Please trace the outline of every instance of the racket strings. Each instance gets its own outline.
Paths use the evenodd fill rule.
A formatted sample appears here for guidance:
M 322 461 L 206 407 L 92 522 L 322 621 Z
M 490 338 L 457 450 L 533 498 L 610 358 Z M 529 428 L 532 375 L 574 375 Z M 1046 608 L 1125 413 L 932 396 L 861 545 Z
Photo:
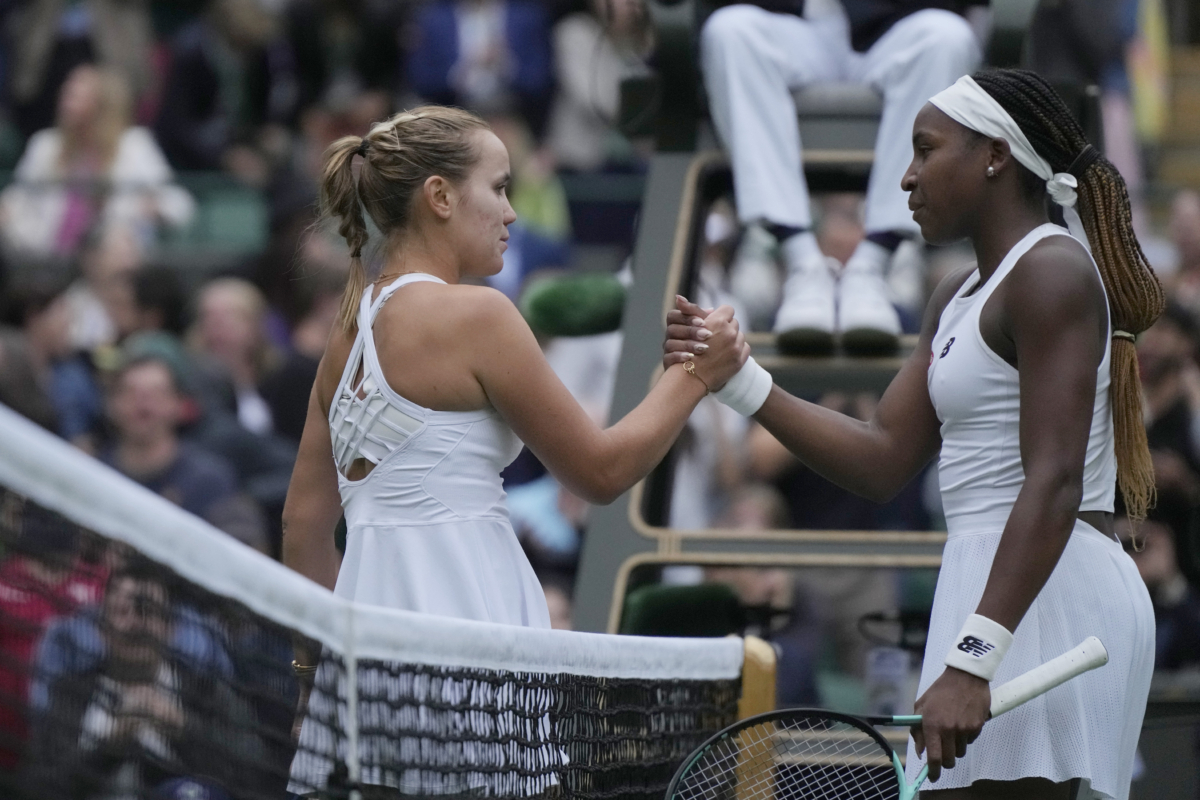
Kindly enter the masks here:
M 674 800 L 893 800 L 899 797 L 899 783 L 893 766 L 891 753 L 868 731 L 840 719 L 812 715 L 770 720 L 736 732 L 711 746 L 681 779 L 673 796 Z

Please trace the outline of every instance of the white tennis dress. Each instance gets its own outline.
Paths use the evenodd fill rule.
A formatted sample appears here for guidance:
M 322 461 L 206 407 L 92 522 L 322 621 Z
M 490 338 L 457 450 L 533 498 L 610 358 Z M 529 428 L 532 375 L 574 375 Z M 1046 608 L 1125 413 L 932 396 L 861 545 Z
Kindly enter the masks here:
M 548 609 L 539 582 L 510 525 L 500 473 L 518 454 L 522 444 L 494 409 L 465 412 L 433 411 L 398 395 L 385 381 L 371 327 L 384 303 L 401 287 L 420 281 L 443 282 L 434 276 L 418 273 L 401 276 L 371 300 L 371 286 L 364 293 L 358 317 L 358 332 L 328 415 L 347 529 L 346 549 L 334 593 L 354 601 L 444 616 L 549 629 Z M 376 465 L 364 479 L 348 480 L 343 473 L 359 457 Z
M 1098 797 L 1126 799 L 1148 693 L 1154 658 L 1154 618 L 1150 598 L 1134 564 L 1116 540 L 1077 520 L 1067 546 L 1052 574 L 1016 630 L 1013 643 L 992 684 L 997 686 L 1063 653 L 1094 634 L 1108 649 L 1110 662 L 988 723 L 965 757 L 928 788 L 941 789 L 965 787 L 978 780 L 1008 780 L 1037 776 L 1058 782 L 1085 777 Z M 1007 255 L 987 282 L 978 287 L 979 271 L 970 276 L 943 311 L 933 345 L 927 379 L 931 398 L 942 425 L 939 475 L 948 531 L 935 599 L 918 696 L 945 670 L 943 659 L 964 622 L 979 604 L 1005 524 L 1025 478 L 1020 457 L 1018 372 L 987 346 L 979 330 L 980 310 L 1023 254 L 1044 237 L 1069 233 L 1049 223 L 1029 232 Z M 1116 473 L 1109 388 L 1110 342 L 1098 370 L 1093 418 L 1086 454 L 1081 511 L 1113 511 Z M 910 741 L 907 765 L 910 781 L 921 764 Z

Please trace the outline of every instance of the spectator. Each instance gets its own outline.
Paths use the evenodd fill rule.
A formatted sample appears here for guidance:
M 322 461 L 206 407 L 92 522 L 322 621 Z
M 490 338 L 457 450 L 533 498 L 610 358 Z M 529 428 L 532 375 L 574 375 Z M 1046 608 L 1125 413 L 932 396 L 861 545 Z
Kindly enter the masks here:
M 247 281 L 237 278 L 221 278 L 208 283 L 200 292 L 197 304 L 197 318 L 189 337 L 194 353 L 215 363 L 233 385 L 237 419 L 242 426 L 253 433 L 263 435 L 272 432 L 273 424 L 270 408 L 259 392 L 259 382 L 276 364 L 278 357 L 266 338 L 265 324 L 267 307 L 261 292 Z
M 701 33 L 701 60 L 713 121 L 731 157 L 739 220 L 750 227 L 735 260 L 733 286 L 774 280 L 776 246 L 781 251 L 788 277 L 774 325 L 783 347 L 793 350 L 828 351 L 838 330 L 845 345 L 868 350 L 895 345 L 901 322 L 888 298 L 883 275 L 898 245 L 917 231 L 899 182 L 911 159 L 911 132 L 914 118 L 927 99 L 976 66 L 981 54 L 969 23 L 937 0 L 843 0 L 844 9 L 831 0 L 810 0 L 807 4 L 776 0 L 764 0 L 760 5 L 736 4 L 719 9 L 708 18 Z M 802 167 L 802 149 L 791 91 L 820 81 L 847 81 L 872 87 L 882 93 L 884 106 L 867 196 L 865 218 L 866 237 L 841 271 L 823 254 L 812 231 L 813 223 Z M 789 12 L 804 6 L 804 17 Z
M 557 92 L 550 114 L 547 141 L 560 167 L 582 172 L 599 170 L 607 166 L 624 166 L 638 159 L 631 145 L 614 127 L 618 115 L 620 81 L 643 67 L 650 46 L 644 6 L 635 0 L 591 0 L 590 10 L 572 13 L 556 23 L 552 31 Z
M 143 266 L 132 275 L 132 284 L 135 316 L 134 331 L 162 331 L 177 337 L 183 336 L 185 328 L 185 312 L 187 300 L 177 268 L 161 264 Z
M 48 706 L 34 717 L 29 779 L 40 791 L 57 790 L 57 795 L 82 798 L 142 797 L 147 790 L 178 777 L 200 777 L 225 783 L 237 797 L 251 788 L 236 785 L 235 763 L 261 758 L 262 748 L 254 732 L 248 708 L 236 698 L 225 683 L 197 670 L 194 664 L 174 656 L 170 647 L 176 615 L 168 588 L 153 565 L 136 558 L 112 573 L 107 585 L 101 611 L 102 658 L 83 662 L 88 666 L 58 676 L 48 688 Z
M 292 0 L 284 10 L 287 35 L 296 58 L 300 108 L 307 108 L 333 96 L 353 95 L 366 91 L 387 96 L 395 94 L 401 77 L 398 65 L 402 64 L 400 41 L 405 11 L 404 5 L 386 0 Z
M 113 377 L 108 400 L 108 411 L 115 435 L 114 444 L 101 453 L 103 460 L 124 474 L 194 514 L 209 521 L 249 545 L 264 552 L 268 549 L 261 511 L 237 492 L 236 474 L 225 460 L 179 438 L 178 429 L 184 418 L 185 402 L 176 373 L 171 364 L 158 356 L 146 355 L 127 360 Z
M 1119 516 L 1116 522 L 1116 533 L 1122 539 L 1150 593 L 1155 612 L 1156 630 L 1155 669 L 1171 670 L 1200 666 L 1200 594 L 1190 585 L 1180 569 L 1177 554 L 1182 537 L 1194 535 L 1194 508 L 1186 496 L 1175 490 L 1159 491 L 1157 502 L 1137 531 L 1137 537 L 1141 539 L 1141 550 L 1135 548 L 1133 530 L 1127 517 Z
M 192 197 L 172 182 L 172 174 L 149 130 L 131 126 L 131 100 L 128 87 L 117 73 L 85 65 L 75 69 L 63 86 L 54 128 L 44 129 L 32 137 L 15 171 L 15 183 L 0 195 L 0 215 L 5 239 L 9 247 L 41 254 L 74 255 L 92 228 L 125 228 L 142 247 L 153 242 L 159 223 L 179 226 L 189 221 L 195 209 Z
M 94 436 L 102 416 L 102 400 L 89 362 L 72 350 L 70 336 L 70 307 L 66 294 L 69 284 L 66 276 L 30 267 L 10 283 L 5 292 L 8 302 L 4 322 L 20 327 L 18 337 L 9 337 L 6 346 L 13 361 L 3 369 L 14 368 L 20 376 L 19 359 L 25 359 L 33 383 L 25 388 L 32 404 L 37 396 L 44 398 L 47 413 L 53 417 L 52 429 L 65 439 L 90 452 L 95 450 Z
M 146 0 L 30 0 L 22 3 L 4 4 L 18 6 L 9 22 L 6 56 L 9 65 L 10 87 L 14 117 L 24 138 L 51 124 L 60 88 L 74 69 L 82 64 L 97 64 L 120 73 L 130 84 L 135 95 L 140 95 L 150 84 L 152 32 Z
M 110 229 L 94 232 L 84 240 L 78 260 L 82 274 L 68 291 L 68 301 L 71 307 L 71 336 L 73 347 L 78 350 L 90 351 L 102 346 L 113 345 L 135 331 L 138 326 L 133 276 L 142 264 L 142 254 L 131 233 L 124 229 Z
M 275 432 L 298 444 L 302 434 L 311 392 L 324 348 L 337 316 L 346 279 L 345 272 L 333 268 L 313 266 L 308 274 L 302 275 L 297 282 L 300 288 L 295 293 L 299 317 L 291 331 L 291 349 L 284 361 L 263 380 L 261 394 L 268 405 Z
M 278 35 L 279 20 L 263 0 L 212 0 L 206 14 L 180 31 L 172 44 L 172 56 L 155 131 L 171 163 L 180 170 L 227 170 L 251 185 L 263 186 L 272 168 L 260 134 L 267 123 L 284 123 L 294 117 L 296 96 L 294 58 Z
M 1142 380 L 1147 436 L 1155 464 L 1156 480 L 1160 490 L 1192 491 L 1200 477 L 1200 368 L 1196 363 L 1197 324 L 1194 317 L 1177 303 L 1169 302 L 1158 322 L 1139 337 L 1137 348 Z
M 778 569 L 742 567 L 706 568 L 703 575 L 707 581 L 725 583 L 736 591 L 750 622 L 757 624 L 757 629 L 746 631 L 770 639 L 778 653 L 776 698 L 778 706 L 814 705 L 819 702 L 816 674 L 828 613 L 813 605 L 816 598 L 797 585 L 793 571 Z M 715 522 L 717 527 L 751 533 L 782 528 L 787 525 L 787 507 L 781 495 L 774 488 L 760 484 L 744 484 L 733 493 L 727 509 Z
M 1177 269 L 1167 282 L 1170 295 L 1194 314 L 1200 313 L 1200 193 L 1190 189 L 1185 189 L 1178 192 L 1172 200 L 1169 226 L 1170 237 L 1177 252 L 1178 260 Z
M 104 581 L 103 568 L 80 557 L 79 529 L 62 518 L 32 503 L 22 503 L 15 495 L 5 494 L 1 500 L 5 516 L 17 520 L 13 538 L 5 537 L 7 555 L 0 564 L 0 653 L 5 654 L 0 664 L 0 770 L 12 774 L 23 758 L 28 738 L 29 692 L 34 672 L 33 659 L 35 650 L 45 630 L 57 618 L 68 616 L 80 606 L 99 602 Z
M 414 21 L 415 40 L 408 56 L 408 75 L 412 89 L 426 101 L 466 107 L 487 115 L 511 111 L 519 112 L 539 139 L 543 130 L 553 87 L 553 78 L 547 14 L 543 5 L 531 0 L 437 0 L 420 8 Z

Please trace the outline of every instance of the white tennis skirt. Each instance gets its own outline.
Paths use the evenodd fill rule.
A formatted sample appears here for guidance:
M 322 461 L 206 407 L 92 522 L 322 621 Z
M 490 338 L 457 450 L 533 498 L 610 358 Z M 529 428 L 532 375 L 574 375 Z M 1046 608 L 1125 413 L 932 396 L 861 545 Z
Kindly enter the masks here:
M 1067 651 L 1094 634 L 1108 649 L 1109 663 L 1064 684 L 1010 712 L 986 723 L 979 738 L 969 747 L 966 755 L 927 789 L 962 788 L 980 780 L 1004 781 L 1036 776 L 1058 782 L 1079 778 L 1089 779 L 1095 796 L 1122 800 L 1127 797 L 1154 664 L 1155 623 L 1151 600 L 1132 560 L 1117 541 L 1078 519 L 1066 548 L 1050 578 L 1015 631 L 1013 644 L 991 684 L 995 687 Z M 981 598 L 1007 517 L 1007 511 L 948 520 L 950 530 L 936 590 L 926 652 L 918 692 L 919 697 L 945 669 L 943 659 L 968 615 L 974 612 Z M 910 738 L 907 767 L 911 781 L 921 764 Z

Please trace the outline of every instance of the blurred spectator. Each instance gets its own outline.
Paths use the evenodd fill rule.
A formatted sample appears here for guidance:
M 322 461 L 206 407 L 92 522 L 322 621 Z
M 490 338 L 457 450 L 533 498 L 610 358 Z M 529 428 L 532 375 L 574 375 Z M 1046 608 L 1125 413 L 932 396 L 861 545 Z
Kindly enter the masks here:
M 224 460 L 179 437 L 178 429 L 184 418 L 185 398 L 180 390 L 179 379 L 171 364 L 159 357 L 144 356 L 128 360 L 113 377 L 108 400 L 108 410 L 115 436 L 114 443 L 102 453 L 102 459 L 129 477 L 192 513 L 205 519 L 249 545 L 265 552 L 268 546 L 261 510 L 237 492 L 236 472 Z
M 1157 502 L 1136 532 L 1142 544 L 1140 551 L 1133 546 L 1134 536 L 1128 518 L 1118 515 L 1115 530 L 1133 559 L 1149 591 L 1155 609 L 1156 633 L 1155 668 L 1169 670 L 1200 666 L 1200 595 L 1188 582 L 1181 570 L 1177 557 L 1183 537 L 1195 536 L 1194 509 L 1187 496 L 1173 490 L 1158 492 Z
M 131 98 L 127 84 L 118 73 L 86 65 L 74 69 L 63 86 L 54 127 L 40 131 L 32 137 L 15 171 L 15 182 L 0 195 L 0 217 L 7 246 L 42 254 L 72 255 L 78 251 L 84 239 L 93 228 L 125 228 L 142 247 L 152 243 L 159 223 L 177 226 L 187 223 L 194 213 L 194 202 L 188 193 L 172 183 L 172 173 L 148 129 L 131 126 Z
M 930 520 L 922 500 L 920 478 L 913 480 L 894 498 L 884 505 L 872 503 L 822 478 L 806 467 L 761 426 L 752 425 L 748 435 L 749 473 L 753 478 L 773 483 L 784 495 L 788 503 L 792 528 L 812 530 L 928 530 Z M 829 392 L 819 398 L 820 404 L 861 420 L 870 420 L 879 396 L 869 392 L 850 395 L 838 392 Z
M 228 685 L 198 671 L 195 664 L 177 657 L 169 645 L 174 636 L 175 608 L 167 586 L 153 566 L 138 559 L 113 572 L 105 591 L 101 614 L 102 658 L 80 669 L 57 676 L 48 689 L 49 706 L 34 717 L 29 782 L 41 791 L 56 790 L 58 796 L 84 798 L 143 797 L 152 788 L 179 777 L 205 777 L 235 787 L 234 760 L 261 758 L 262 750 L 248 708 L 233 694 Z
M 23 392 L 29 399 L 22 406 L 45 403 L 45 412 L 53 418 L 52 431 L 91 453 L 95 448 L 94 436 L 102 416 L 102 399 L 89 362 L 72 349 L 70 334 L 70 306 L 66 293 L 69 285 L 68 276 L 31 265 L 6 287 L 5 323 L 21 328 L 21 334 L 7 337 L 0 371 L 14 370 L 7 378 L 20 380 L 23 375 L 33 379 Z M 27 366 L 18 366 L 23 358 Z
M 22 3 L 10 3 L 17 7 L 8 22 L 6 56 L 10 71 L 10 89 L 14 118 L 23 135 L 27 137 L 51 124 L 60 88 L 71 72 L 81 64 L 95 63 L 118 72 L 128 81 L 135 96 L 146 90 L 151 80 L 152 29 L 146 0 L 28 0 Z
M 570 235 L 570 220 L 565 191 L 554 172 L 553 156 L 549 151 L 539 148 L 525 122 L 518 116 L 507 114 L 490 117 L 489 122 L 493 132 L 507 148 L 510 161 L 511 182 L 506 193 L 521 225 L 542 237 L 557 241 L 566 240 Z
M 624 166 L 637 159 L 630 143 L 614 127 L 619 108 L 619 86 L 622 79 L 645 68 L 643 61 L 650 47 L 645 6 L 636 0 L 591 0 L 590 11 L 574 12 L 556 23 L 552 31 L 557 92 L 551 111 L 546 139 L 560 167 L 578 171 L 595 171 L 607 166 Z
M 706 581 L 725 583 L 736 591 L 752 626 L 745 633 L 767 638 L 778 650 L 776 702 L 780 706 L 813 705 L 819 702 L 816 675 L 822 640 L 822 613 L 811 606 L 811 600 L 803 590 L 797 590 L 792 570 L 743 567 L 705 568 L 704 575 Z M 716 527 L 752 533 L 786 527 L 787 506 L 777 490 L 761 484 L 745 484 L 733 493 L 727 509 L 714 523 Z
M 71 310 L 71 336 L 74 349 L 89 351 L 103 345 L 115 344 L 137 328 L 137 312 L 133 276 L 142 264 L 142 254 L 130 232 L 123 229 L 110 229 L 102 231 L 95 231 L 84 240 L 78 260 L 82 275 L 67 292 Z
M 573 622 L 572 581 L 565 575 L 558 572 L 539 572 L 539 578 L 549 610 L 552 629 L 565 630 L 573 630 Z
M 205 15 L 178 32 L 172 46 L 171 62 L 156 126 L 158 138 L 171 163 L 180 170 L 227 170 L 253 186 L 265 185 L 271 168 L 263 128 L 267 123 L 286 123 L 294 116 L 298 94 L 293 55 L 279 35 L 279 19 L 264 0 L 212 0 Z
M 159 264 L 144 266 L 133 273 L 132 282 L 135 316 L 133 331 L 162 331 L 178 337 L 183 335 L 185 328 L 185 316 L 187 300 L 183 285 L 176 267 Z
M 189 335 L 190 344 L 195 353 L 210 360 L 222 370 L 233 386 L 237 419 L 242 426 L 253 433 L 263 435 L 272 432 L 273 422 L 270 407 L 259 392 L 259 384 L 268 372 L 275 367 L 279 357 L 266 338 L 265 324 L 267 307 L 261 292 L 252 284 L 239 278 L 220 278 L 209 283 L 201 289 L 197 303 L 196 321 Z
M 318 366 L 337 316 L 346 279 L 345 272 L 325 267 L 315 267 L 294 282 L 299 286 L 294 292 L 295 309 L 299 316 L 291 331 L 291 349 L 283 362 L 262 380 L 261 393 L 269 408 L 275 432 L 299 443 L 306 419 L 311 391 L 316 378 Z
M 1178 192 L 1172 200 L 1169 224 L 1169 236 L 1175 248 L 1177 257 L 1177 269 L 1165 280 L 1171 296 L 1194 314 L 1200 314 L 1200 192 L 1190 189 L 1185 189 Z
M 1165 311 L 1156 324 L 1139 336 L 1137 347 L 1143 390 L 1147 436 L 1155 464 L 1156 482 L 1160 490 L 1192 492 L 1196 488 L 1200 469 L 1200 368 L 1196 363 L 1197 324 L 1194 317 L 1177 303 L 1169 302 Z
M 300 108 L 306 108 L 330 97 L 370 91 L 392 96 L 398 87 L 399 67 L 403 63 L 400 48 L 401 29 L 406 11 L 405 5 L 387 0 L 292 0 L 285 9 L 287 35 L 296 58 Z
M 5 518 L 16 519 L 16 529 L 5 537 L 6 557 L 0 564 L 0 652 L 5 656 L 0 662 L 0 770 L 11 772 L 23 758 L 28 735 L 29 693 L 34 671 L 33 662 L 34 652 L 44 632 L 53 620 L 70 615 L 79 607 L 99 602 L 104 582 L 104 574 L 101 566 L 81 559 L 78 528 L 60 517 L 32 503 L 22 504 L 14 495 L 6 494 L 2 501 Z
M 541 137 L 553 88 L 553 71 L 546 6 L 532 0 L 436 0 L 417 10 L 413 28 L 414 40 L 408 56 L 408 75 L 411 88 L 425 101 L 462 106 L 486 114 L 519 111 L 537 137 Z

